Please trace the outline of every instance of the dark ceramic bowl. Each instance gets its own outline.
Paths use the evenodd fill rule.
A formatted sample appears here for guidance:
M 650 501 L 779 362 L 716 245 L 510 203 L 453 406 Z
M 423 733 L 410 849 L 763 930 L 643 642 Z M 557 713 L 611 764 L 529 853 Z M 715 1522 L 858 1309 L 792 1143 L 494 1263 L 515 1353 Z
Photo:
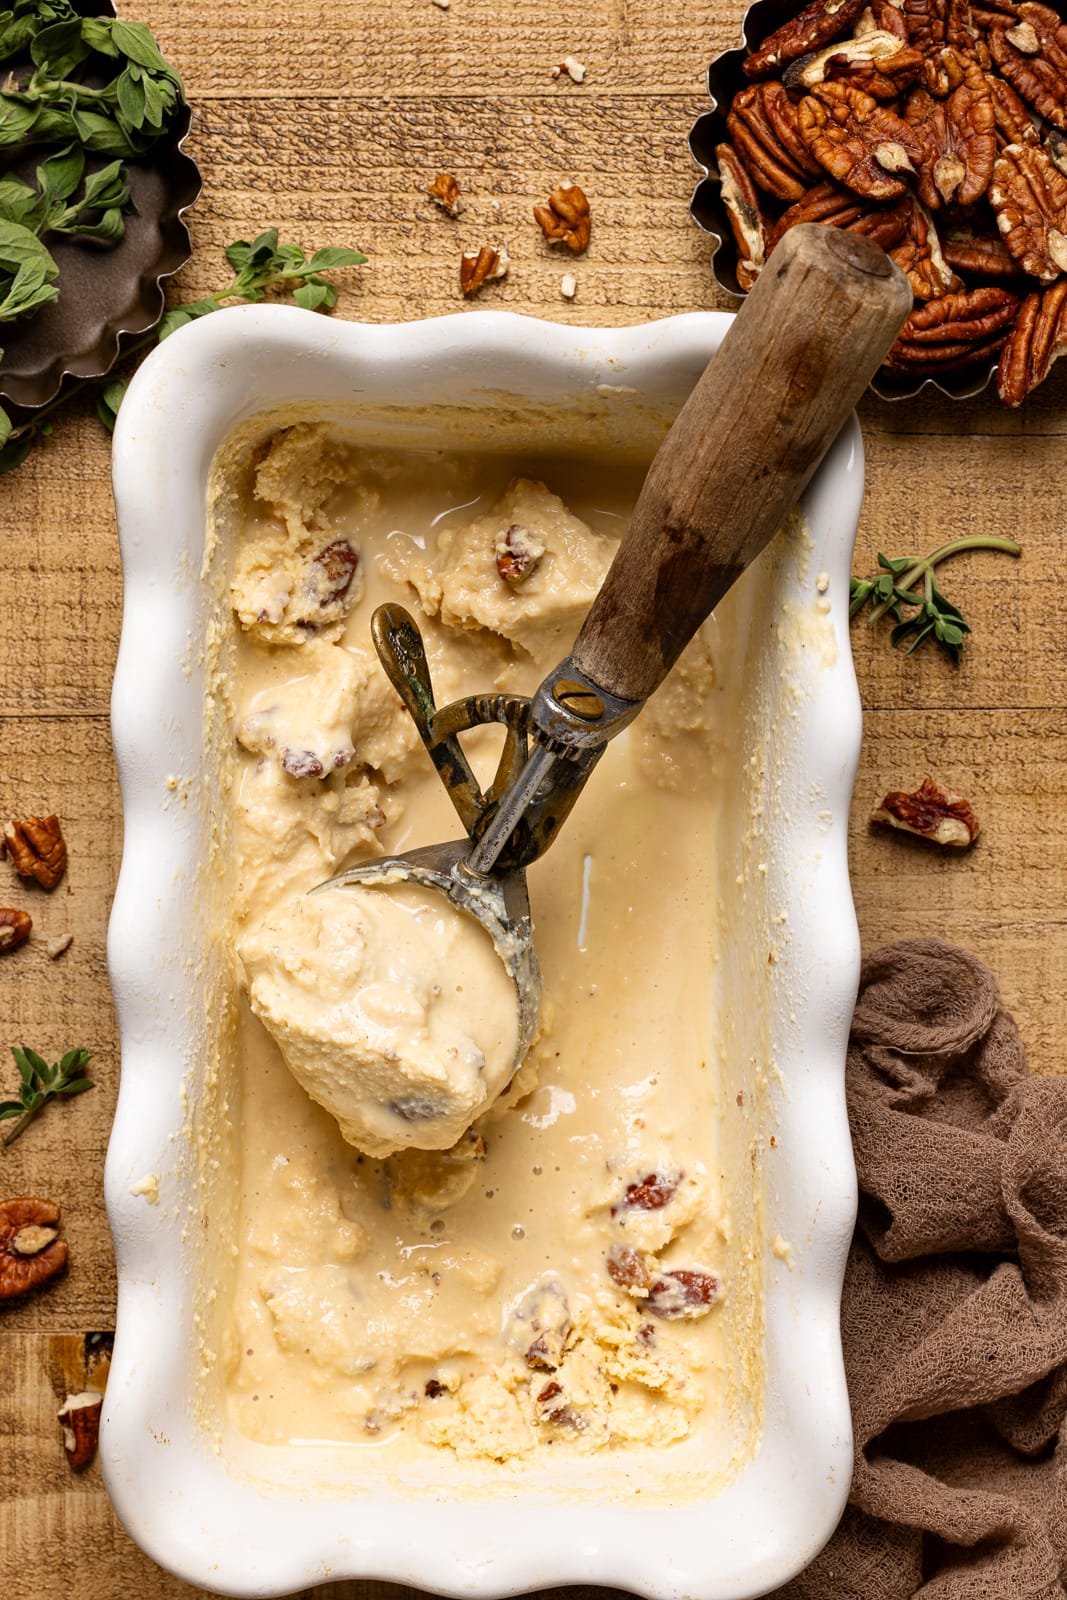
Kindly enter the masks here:
M 187 108 L 169 135 L 143 157 L 125 161 L 137 210 L 125 219 L 124 237 L 114 246 L 50 237 L 47 245 L 58 266 L 59 299 L 21 323 L 4 325 L 0 366 L 0 402 L 17 423 L 30 419 L 34 410 L 53 400 L 66 380 L 104 377 L 128 343 L 153 329 L 164 310 L 164 281 L 184 266 L 192 251 L 184 214 L 201 193 L 202 183 L 198 168 L 182 147 L 190 126 Z M 36 147 L 0 164 L 0 170 L 32 180 L 35 168 L 49 151 Z M 115 16 L 110 0 L 80 0 L 78 8 L 84 15 Z

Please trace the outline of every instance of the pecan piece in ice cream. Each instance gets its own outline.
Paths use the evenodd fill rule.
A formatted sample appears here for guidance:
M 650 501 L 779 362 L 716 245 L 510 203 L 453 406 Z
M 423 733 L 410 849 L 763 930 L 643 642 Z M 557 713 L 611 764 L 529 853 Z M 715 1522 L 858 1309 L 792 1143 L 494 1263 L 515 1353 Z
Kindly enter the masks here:
M 1009 250 L 1024 271 L 1044 282 L 1051 282 L 1067 269 L 1067 178 L 1053 163 L 1043 149 L 1029 144 L 1018 144 L 1006 148 L 997 159 L 990 188 L 990 196 L 1000 231 Z
M 789 63 L 842 36 L 862 12 L 868 0 L 813 0 L 795 17 L 790 19 L 772 33 L 742 64 L 746 75 L 754 79 L 770 76 Z
M 583 253 L 588 248 L 591 231 L 591 222 L 589 202 L 582 189 L 576 184 L 560 185 L 550 193 L 547 204 L 533 207 L 533 213 L 548 244 L 562 243 L 575 254 Z
M 615 1284 L 636 1298 L 646 1297 L 655 1279 L 648 1258 L 644 1253 L 630 1246 L 616 1246 L 608 1254 L 606 1264 L 608 1273 Z
M 913 176 L 923 163 L 927 146 L 920 132 L 870 96 L 839 82 L 817 84 L 800 103 L 798 115 L 801 134 L 815 159 L 839 182 L 871 199 L 891 199 L 903 194 L 906 188 L 901 174 Z
M 754 182 L 776 198 L 787 201 L 799 201 L 822 170 L 809 154 L 799 132 L 796 109 L 782 85 L 776 81 L 750 85 L 735 96 L 726 124 L 732 140 Z
M 986 286 L 975 290 L 947 295 L 930 301 L 912 311 L 887 359 L 887 364 L 895 370 L 912 371 L 924 369 L 955 370 L 992 357 L 1005 341 L 1018 307 L 1018 297 L 1004 288 Z
M 506 584 L 514 588 L 522 586 L 537 569 L 545 553 L 546 547 L 542 539 L 520 524 L 513 523 L 497 537 L 494 547 L 497 571 Z
M 613 1218 L 631 1209 L 638 1209 L 648 1211 L 660 1209 L 667 1205 L 677 1191 L 683 1174 L 676 1171 L 664 1173 L 653 1171 L 639 1181 L 629 1183 L 621 1199 L 612 1205 L 610 1209 Z
M 3 847 L 20 877 L 31 877 L 44 889 L 50 891 L 56 887 L 62 877 L 67 865 L 67 849 L 58 816 L 53 813 L 43 818 L 34 816 L 21 821 L 13 819 L 5 829 Z
M 657 1275 L 648 1292 L 647 1307 L 651 1314 L 663 1319 L 674 1320 L 694 1320 L 708 1314 L 719 1298 L 720 1284 L 716 1276 L 699 1269 L 677 1269 Z
M 942 846 L 965 848 L 973 843 L 980 831 L 978 820 L 969 802 L 961 796 L 947 793 L 930 777 L 926 777 L 916 793 L 888 792 L 871 813 L 872 824 L 910 833 Z
M 57 1237 L 61 1209 L 48 1200 L 29 1197 L 0 1201 L 0 1300 L 12 1298 L 42 1286 L 64 1269 L 68 1258 L 68 1245 Z
M 989 33 L 989 51 L 1001 74 L 1027 104 L 1058 128 L 1067 128 L 1067 23 L 1053 10 L 1040 4 L 1024 3 L 1018 7 L 1019 27 L 993 29 Z
M 974 64 L 948 48 L 941 52 L 951 87 L 944 100 L 921 88 L 911 91 L 903 116 L 921 135 L 927 148 L 919 169 L 917 187 L 920 198 L 933 211 L 950 202 L 970 207 L 985 194 L 991 179 L 996 156 L 995 111 L 985 74 Z
M 307 589 L 309 598 L 315 599 L 321 607 L 344 599 L 347 595 L 359 566 L 359 554 L 348 540 L 343 538 L 331 542 L 316 554 L 310 563 Z
M 1020 309 L 1014 325 L 1001 352 L 997 375 L 998 394 L 1002 402 L 1010 406 L 1018 406 L 1031 390 L 1043 381 L 1055 360 L 1067 352 L 1067 278 L 1062 278 L 1047 289 L 1027 296 Z
M 721 143 L 715 150 L 720 182 L 720 192 L 737 249 L 737 276 L 739 287 L 746 292 L 753 286 L 766 260 L 767 248 L 766 228 L 753 182 L 738 154 L 729 143 Z

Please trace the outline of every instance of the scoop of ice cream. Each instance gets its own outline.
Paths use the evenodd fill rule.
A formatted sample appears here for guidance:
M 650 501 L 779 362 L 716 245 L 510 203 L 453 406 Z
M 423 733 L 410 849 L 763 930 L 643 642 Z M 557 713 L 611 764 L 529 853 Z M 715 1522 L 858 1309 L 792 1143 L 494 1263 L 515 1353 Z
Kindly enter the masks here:
M 519 1029 L 517 992 L 485 929 L 437 892 L 407 883 L 378 888 L 346 887 L 293 899 L 239 943 L 252 1008 L 274 1037 L 289 1068 L 307 1092 L 335 1118 L 347 1142 L 378 1159 L 405 1148 L 447 1149 L 506 1087 L 515 1066 Z

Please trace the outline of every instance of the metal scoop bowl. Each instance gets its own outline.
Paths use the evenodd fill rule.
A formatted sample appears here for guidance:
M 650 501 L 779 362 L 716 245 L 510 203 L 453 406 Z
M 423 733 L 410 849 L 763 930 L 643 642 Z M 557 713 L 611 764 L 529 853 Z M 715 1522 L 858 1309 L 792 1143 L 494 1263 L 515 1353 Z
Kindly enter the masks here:
M 533 698 L 504 695 L 473 696 L 437 710 L 421 638 L 412 617 L 400 606 L 383 606 L 373 615 L 372 632 L 383 666 L 412 717 L 466 830 L 466 838 L 353 867 L 313 891 L 413 882 L 438 891 L 485 927 L 517 990 L 519 1014 L 518 1066 L 537 1032 L 541 992 L 524 869 L 550 846 L 607 743 L 633 720 L 707 616 L 767 544 L 793 506 L 899 333 L 913 301 L 907 279 L 880 248 L 864 237 L 810 223 L 786 232 L 654 458 L 618 552 L 568 658 L 548 675 Z M 483 794 L 459 744 L 459 734 L 486 722 L 502 722 L 508 731 L 495 779 Z

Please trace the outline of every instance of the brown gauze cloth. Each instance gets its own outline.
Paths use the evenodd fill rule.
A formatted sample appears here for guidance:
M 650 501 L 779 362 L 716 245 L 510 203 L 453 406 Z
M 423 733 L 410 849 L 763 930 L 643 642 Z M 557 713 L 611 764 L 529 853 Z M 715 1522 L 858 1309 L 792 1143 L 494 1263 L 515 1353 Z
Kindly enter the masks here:
M 859 1219 L 844 1282 L 842 1326 L 856 1446 L 855 1468 L 845 1517 L 825 1550 L 802 1575 L 777 1593 L 783 1600 L 1065 1600 L 1067 1583 L 1067 1078 L 1030 1077 L 1017 1028 L 1002 1007 L 995 977 L 978 959 L 929 937 L 889 945 L 864 960 L 847 1061 L 848 1108 L 860 1188 Z

